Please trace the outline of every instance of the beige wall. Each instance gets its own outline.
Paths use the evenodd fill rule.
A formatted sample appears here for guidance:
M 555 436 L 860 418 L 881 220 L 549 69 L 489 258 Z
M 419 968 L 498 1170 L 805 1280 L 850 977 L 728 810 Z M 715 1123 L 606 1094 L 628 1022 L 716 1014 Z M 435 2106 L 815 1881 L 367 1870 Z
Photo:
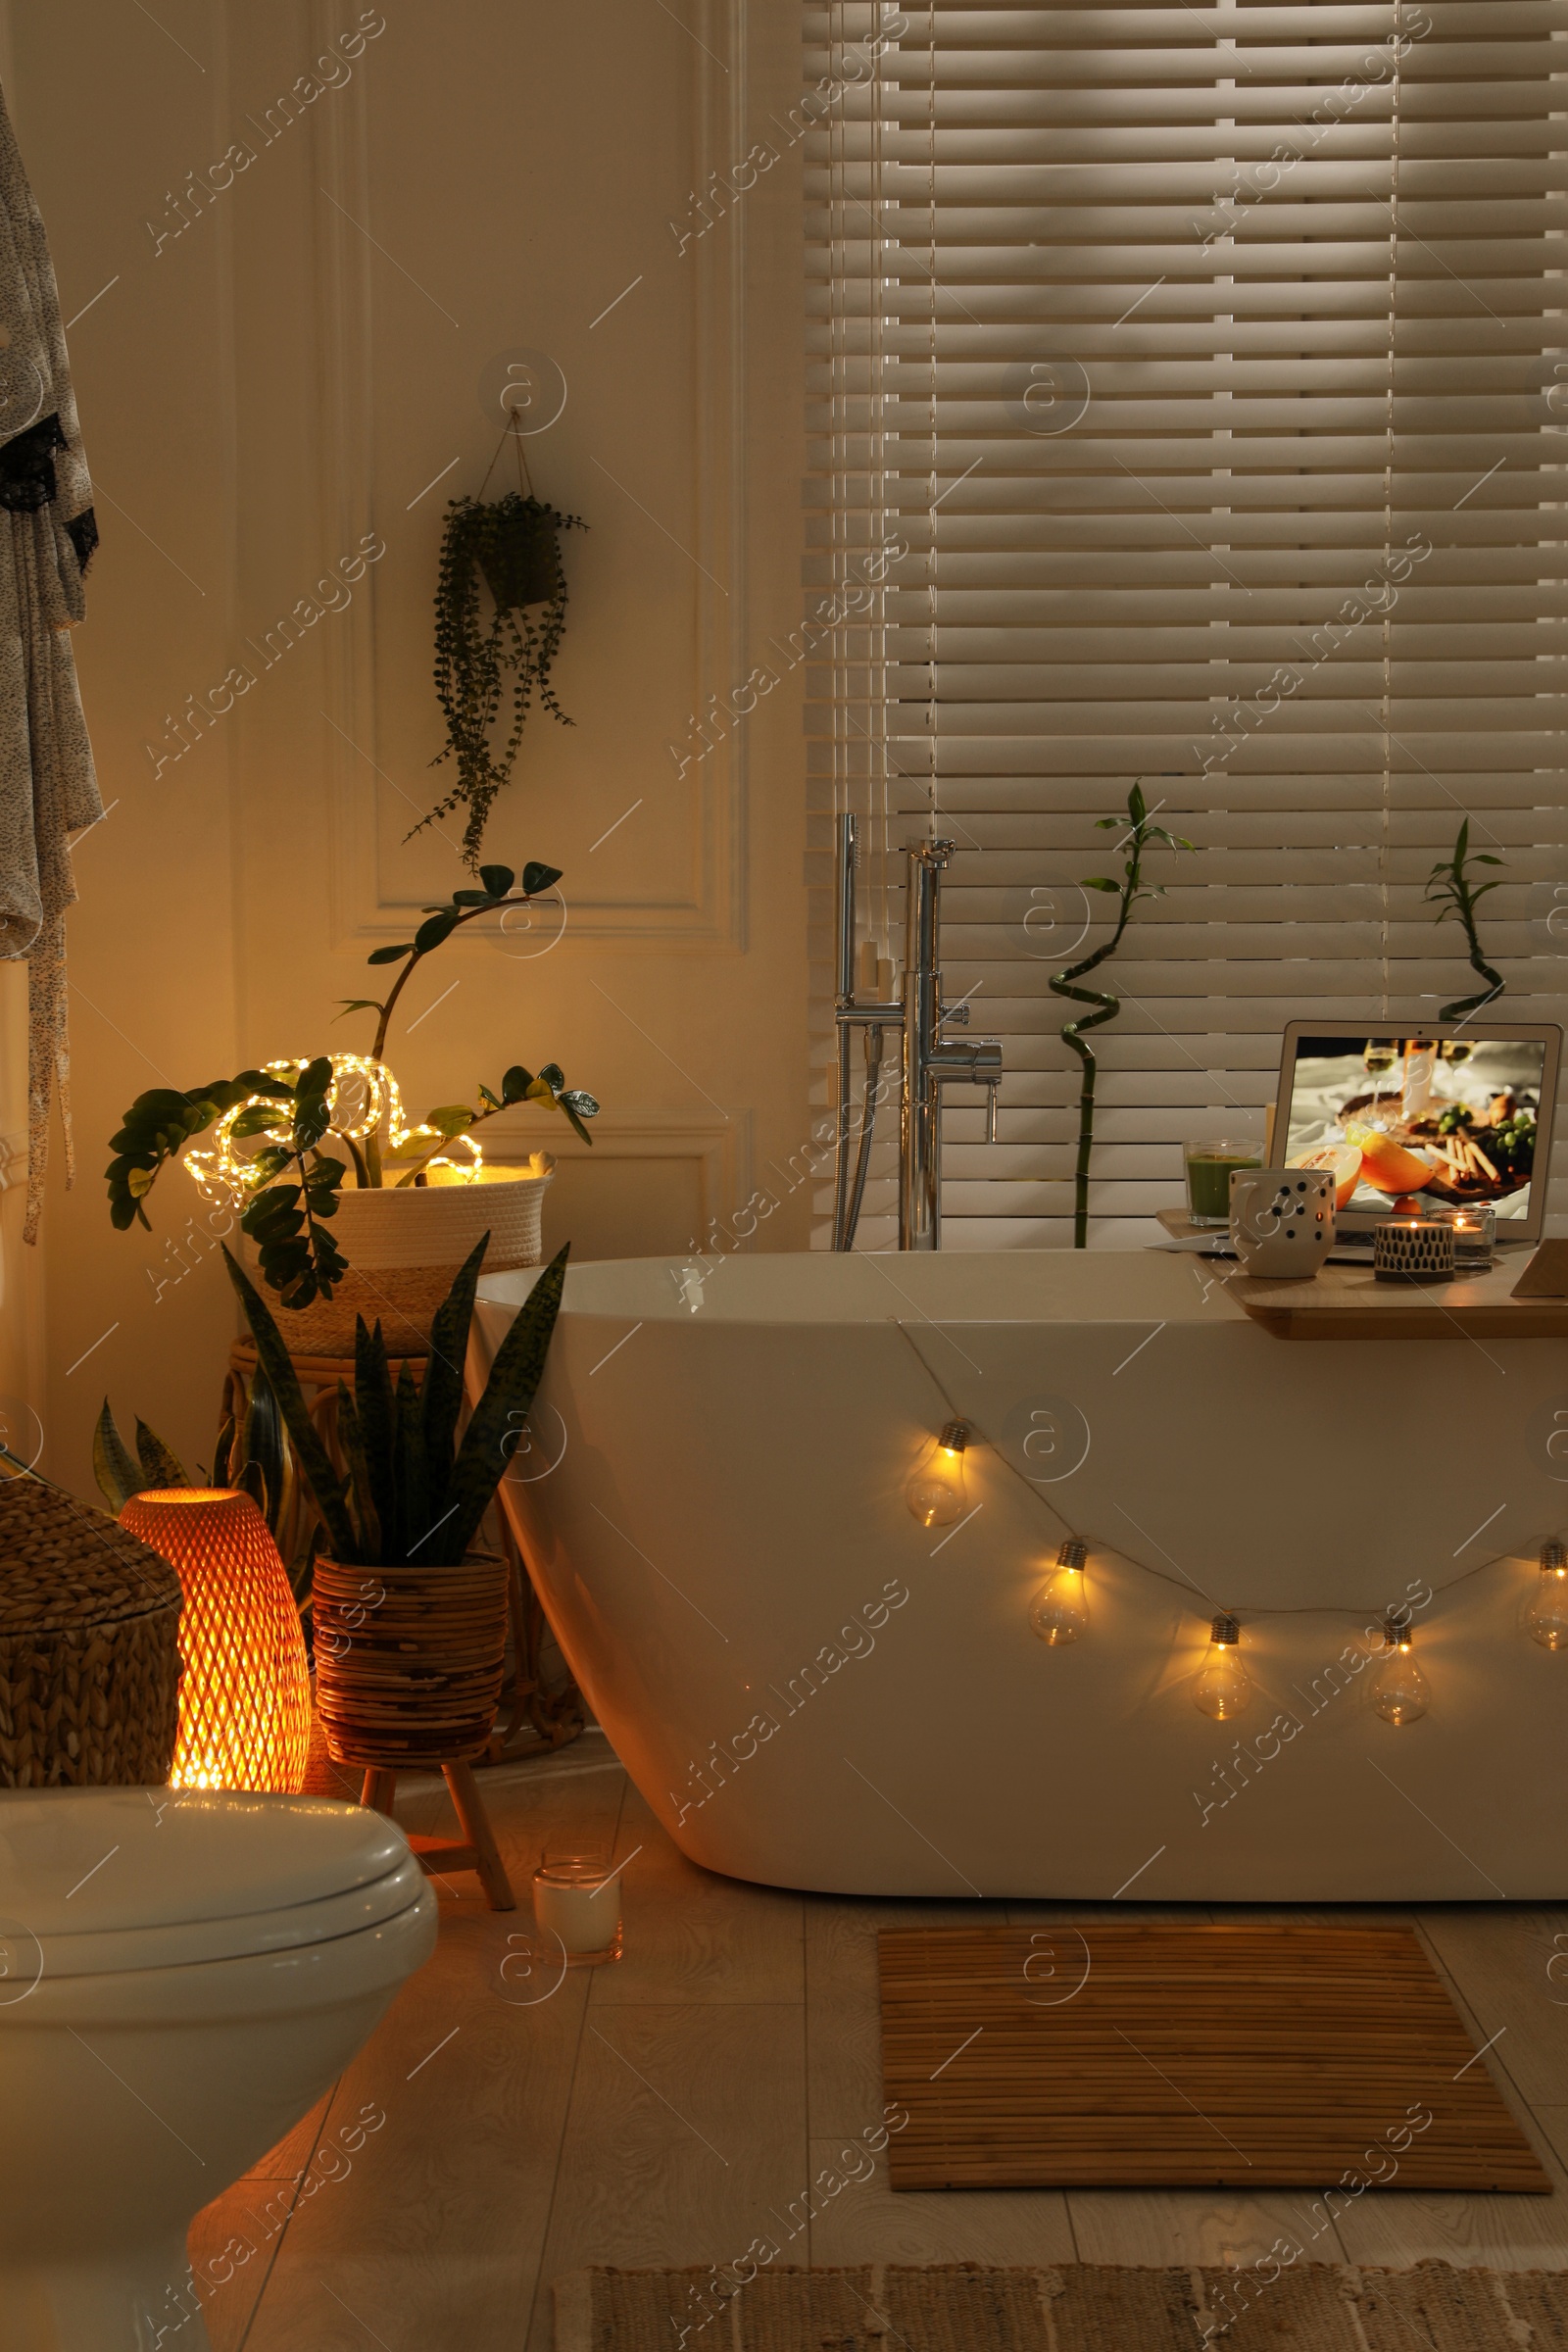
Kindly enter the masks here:
M 0 39 L 8 99 L 53 244 L 70 340 L 104 534 L 76 650 L 105 800 L 114 811 L 81 847 L 71 947 L 79 1183 L 68 1196 L 54 1174 L 37 1263 L 23 1263 L 17 1184 L 0 1196 L 0 1398 L 28 1399 L 43 1420 L 51 1474 L 86 1488 L 90 1426 L 103 1394 L 205 1457 L 233 1312 L 194 1189 L 175 1174 L 153 1197 L 153 1235 L 111 1231 L 100 1175 L 119 1111 L 147 1085 L 193 1085 L 256 1059 L 368 1042 L 364 1016 L 328 1026 L 335 1002 L 368 992 L 365 956 L 466 879 L 447 836 L 402 837 L 439 791 L 430 611 L 445 498 L 478 489 L 501 430 L 478 388 L 519 346 L 551 355 L 567 386 L 560 419 L 526 444 L 535 487 L 592 526 L 568 541 L 571 605 L 558 682 L 571 730 L 535 717 L 486 853 L 564 867 L 564 932 L 455 941 L 409 993 L 415 1028 L 394 1058 L 412 1103 L 458 1100 L 515 1060 L 557 1059 L 606 1104 L 590 1155 L 539 1111 L 507 1122 L 514 1150 L 548 1145 L 563 1155 L 546 1229 L 586 1255 L 679 1250 L 768 1181 L 783 1198 L 756 1246 L 805 1247 L 807 1195 L 771 1175 L 808 1137 L 802 746 L 792 678 L 683 775 L 669 753 L 709 695 L 727 696 L 799 616 L 799 149 L 787 152 L 728 217 L 681 251 L 670 228 L 709 170 L 727 171 L 796 95 L 796 12 L 687 0 L 675 16 L 638 0 L 476 0 L 364 10 L 371 35 L 291 123 L 270 110 L 362 18 L 358 5 L 163 0 L 156 22 L 116 0 L 13 0 Z M 0 973 L 0 1132 L 20 1144 L 24 1107 L 18 973 Z M 303 600 L 335 605 L 266 667 L 267 632 Z M 222 717 L 172 727 L 235 669 L 256 679 Z M 233 141 L 253 152 L 229 187 L 175 208 L 191 172 L 210 182 Z M 357 580 L 318 588 L 368 536 L 385 552 Z

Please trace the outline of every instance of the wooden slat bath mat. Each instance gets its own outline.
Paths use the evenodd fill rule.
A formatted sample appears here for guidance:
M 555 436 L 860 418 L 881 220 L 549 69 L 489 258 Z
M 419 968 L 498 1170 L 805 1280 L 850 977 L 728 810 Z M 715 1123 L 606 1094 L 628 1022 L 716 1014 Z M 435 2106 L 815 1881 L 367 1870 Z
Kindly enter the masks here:
M 1292 2185 L 1357 2195 L 1370 2185 L 1549 2193 L 1551 2181 L 1503 2101 L 1413 1931 L 1391 1927 L 1088 1925 L 1046 1930 L 1001 1927 L 887 1932 L 879 1937 L 885 2098 L 909 2116 L 888 2140 L 892 2187 Z

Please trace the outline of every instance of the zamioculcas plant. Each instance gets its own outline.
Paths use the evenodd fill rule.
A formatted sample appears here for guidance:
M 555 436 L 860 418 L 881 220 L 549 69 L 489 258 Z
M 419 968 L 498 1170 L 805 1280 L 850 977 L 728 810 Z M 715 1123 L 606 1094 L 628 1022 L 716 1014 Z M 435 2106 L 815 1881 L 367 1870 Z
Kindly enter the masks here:
M 357 1319 L 354 1388 L 338 1382 L 338 1438 L 349 1465 L 346 1475 L 337 1473 L 308 1407 L 281 1334 L 258 1292 L 226 1249 L 225 1260 L 289 1435 L 296 1462 L 322 1521 L 325 1550 L 342 1566 L 449 1567 L 462 1562 L 478 1533 L 538 1386 L 562 1298 L 568 1250 L 564 1247 L 539 1276 L 496 1352 L 487 1386 L 458 1442 L 468 1332 L 487 1234 L 465 1262 L 434 1320 L 423 1383 L 417 1387 L 405 1359 L 394 1385 L 379 1323 L 370 1331 Z
M 1093 1146 L 1097 1059 L 1083 1033 L 1112 1020 L 1120 1010 L 1119 998 L 1072 984 L 1115 955 L 1137 903 L 1165 894 L 1162 887 L 1143 881 L 1143 859 L 1148 849 L 1156 842 L 1177 850 L 1192 851 L 1196 845 L 1152 823 L 1140 783 L 1134 785 L 1128 799 L 1122 878 L 1088 877 L 1082 887 L 1118 897 L 1117 916 L 1110 937 L 1086 957 L 1052 977 L 1050 986 L 1054 994 L 1098 1007 L 1092 1014 L 1066 1023 L 1059 1034 L 1081 1062 L 1078 1143 L 1074 1181 L 1074 1248 L 1087 1249 L 1089 1178 Z M 1097 829 L 1115 829 L 1125 822 L 1120 816 L 1097 819 Z
M 1475 913 L 1481 898 L 1499 885 L 1495 879 L 1476 885 L 1466 872 L 1471 857 L 1468 847 L 1468 816 L 1460 825 L 1449 860 L 1439 860 L 1430 871 L 1424 897 L 1440 904 L 1439 922 L 1450 915 L 1459 920 L 1465 932 L 1472 968 L 1490 984 L 1485 990 L 1441 1006 L 1439 1018 L 1444 1021 L 1466 1019 L 1501 994 L 1505 985 L 1502 976 L 1486 961 L 1479 939 Z M 1475 852 L 1474 862 L 1499 866 L 1505 861 L 1491 853 Z
M 466 1139 L 500 1113 L 527 1102 L 561 1112 L 584 1143 L 600 1104 L 590 1093 L 567 1087 L 562 1067 L 549 1061 L 536 1072 L 519 1063 L 507 1068 L 497 1088 L 479 1082 L 476 1102 L 437 1105 L 413 1127 L 405 1124 L 397 1082 L 382 1058 L 394 1010 L 415 971 L 459 929 L 485 916 L 527 906 L 561 880 L 561 869 L 529 860 L 518 877 L 510 866 L 486 864 L 480 871 L 480 887 L 458 891 L 451 901 L 427 907 L 413 940 L 377 949 L 367 958 L 370 966 L 401 965 L 383 1000 L 348 1000 L 338 1014 L 368 1011 L 378 1016 L 370 1054 L 319 1055 L 306 1062 L 276 1062 L 185 1092 L 152 1089 L 132 1102 L 110 1145 L 115 1155 L 106 1171 L 113 1225 L 151 1227 L 144 1204 L 165 1166 L 216 1124 L 216 1149 L 186 1161 L 210 1200 L 241 1203 L 240 1227 L 257 1245 L 264 1282 L 293 1310 L 330 1297 L 347 1264 L 327 1222 L 336 1214 L 338 1190 L 352 1177 L 355 1189 L 417 1186 L 453 1143 Z M 330 1140 L 348 1153 L 347 1162 L 324 1148 Z

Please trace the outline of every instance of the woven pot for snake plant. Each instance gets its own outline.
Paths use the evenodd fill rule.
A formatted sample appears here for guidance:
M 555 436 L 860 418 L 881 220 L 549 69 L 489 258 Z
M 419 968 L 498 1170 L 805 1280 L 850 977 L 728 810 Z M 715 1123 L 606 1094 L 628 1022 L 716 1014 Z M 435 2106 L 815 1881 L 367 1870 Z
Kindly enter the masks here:
M 157 1786 L 169 1781 L 178 1720 L 180 1586 L 176 1573 L 160 1555 L 94 1508 L 30 1477 L 0 1477 L 0 1786 L 11 1788 L 105 1785 Z
M 315 1569 L 313 1607 L 318 1709 L 334 1763 L 408 1770 L 472 1758 L 483 1750 L 491 1732 L 502 1688 L 508 1621 L 509 1564 L 499 1555 L 473 1551 L 460 1565 L 399 1568 L 351 1566 L 318 1556 Z

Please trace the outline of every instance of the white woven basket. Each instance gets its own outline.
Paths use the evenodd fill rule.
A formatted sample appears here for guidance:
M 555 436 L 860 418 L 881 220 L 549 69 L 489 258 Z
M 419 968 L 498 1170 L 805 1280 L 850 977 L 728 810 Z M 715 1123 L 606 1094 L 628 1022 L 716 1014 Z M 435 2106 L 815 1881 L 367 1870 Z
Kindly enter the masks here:
M 426 1355 L 431 1322 L 459 1268 L 486 1231 L 491 1235 L 483 1265 L 486 1273 L 536 1265 L 542 1258 L 542 1200 L 556 1169 L 552 1155 L 536 1152 L 529 1162 L 504 1167 L 486 1166 L 482 1182 L 444 1182 L 440 1175 L 425 1188 L 344 1190 L 330 1229 L 350 1266 L 330 1301 L 320 1298 L 302 1310 L 283 1310 L 271 1293 L 264 1294 L 293 1355 L 342 1358 L 353 1353 L 356 1316 L 380 1324 L 393 1355 Z M 244 1253 L 254 1271 L 256 1247 L 247 1241 Z
M 543 1198 L 556 1170 L 553 1156 L 541 1153 L 514 1167 L 486 1166 L 481 1181 L 466 1183 L 437 1180 L 422 1188 L 348 1189 L 341 1191 L 331 1232 L 351 1266 L 367 1271 L 422 1266 L 459 1266 L 487 1230 L 491 1237 L 484 1262 L 486 1274 L 539 1263 L 542 1252 L 541 1226 Z

